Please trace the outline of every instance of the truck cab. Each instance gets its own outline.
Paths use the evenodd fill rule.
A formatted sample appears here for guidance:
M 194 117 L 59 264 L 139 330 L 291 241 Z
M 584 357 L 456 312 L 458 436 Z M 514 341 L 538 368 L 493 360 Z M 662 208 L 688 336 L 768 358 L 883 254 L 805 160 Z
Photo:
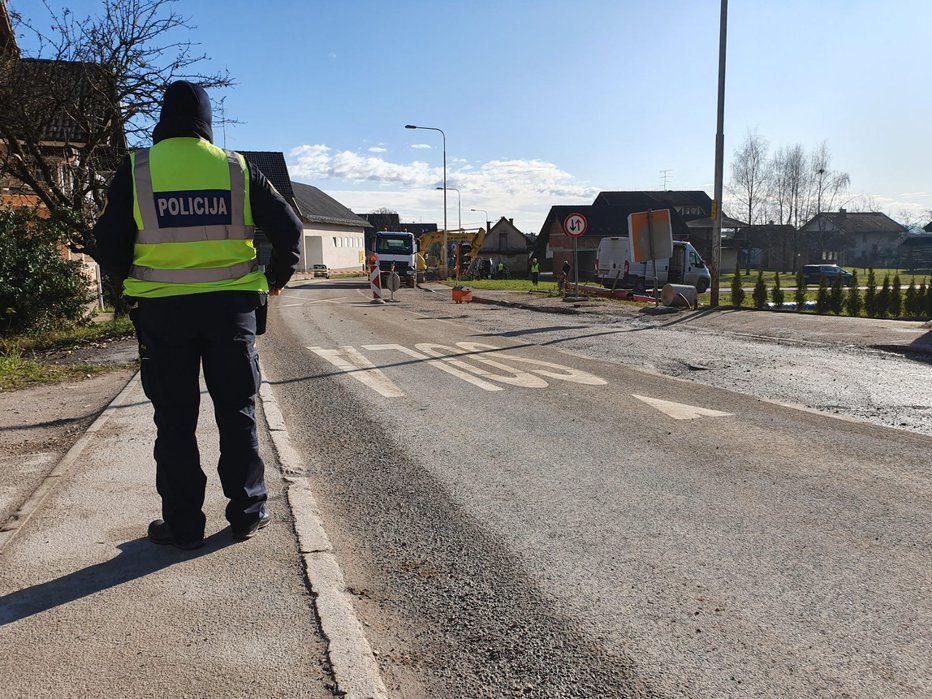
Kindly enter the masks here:
M 379 231 L 375 232 L 374 250 L 384 287 L 386 277 L 394 270 L 408 287 L 414 288 L 418 280 L 417 259 L 417 244 L 413 234 L 406 231 Z

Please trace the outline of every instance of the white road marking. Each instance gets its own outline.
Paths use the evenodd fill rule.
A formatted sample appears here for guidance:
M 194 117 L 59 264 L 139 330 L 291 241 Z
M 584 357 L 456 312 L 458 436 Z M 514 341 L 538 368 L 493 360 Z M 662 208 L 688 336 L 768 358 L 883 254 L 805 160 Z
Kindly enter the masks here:
M 431 358 L 427 355 L 397 344 L 386 344 L 384 345 L 367 345 L 362 348 L 366 350 L 373 351 L 395 350 L 409 356 L 421 360 L 425 360 L 427 364 L 450 374 L 470 383 L 475 386 L 487 391 L 498 391 L 503 390 L 502 387 L 490 383 L 451 366 L 446 362 Z
M 694 419 L 702 417 L 716 417 L 733 416 L 733 414 L 695 406 L 668 401 L 634 394 L 631 395 L 636 398 L 659 410 L 674 419 L 681 420 Z
M 607 385 L 606 381 L 589 373 L 559 364 L 517 356 L 503 352 L 499 347 L 482 343 L 458 342 L 456 347 L 437 343 L 417 343 L 413 349 L 397 344 L 366 345 L 361 348 L 368 351 L 395 351 L 425 363 L 469 383 L 478 388 L 490 392 L 503 390 L 502 384 L 525 388 L 545 388 L 550 385 L 543 377 L 587 385 Z M 326 349 L 319 347 L 307 348 L 385 397 L 401 397 L 406 394 L 355 347 L 345 346 L 339 349 Z M 499 361 L 523 363 L 536 367 L 527 372 Z M 498 370 L 493 372 L 465 361 L 470 360 Z
M 532 369 L 532 372 L 549 378 L 587 385 L 607 385 L 606 381 L 587 372 L 575 369 L 554 363 L 511 355 L 496 350 L 500 349 L 491 345 L 467 342 L 457 342 L 458 346 L 470 352 L 479 352 L 487 350 L 495 351 L 494 357 L 497 358 L 539 366 L 547 367 L 552 370 Z M 479 357 L 474 357 L 482 361 L 490 361 Z
M 469 356 L 470 360 L 479 361 L 511 374 L 510 376 L 506 375 L 495 374 L 479 367 L 475 367 L 454 357 L 461 355 L 466 355 L 468 350 L 454 348 L 446 345 L 431 343 L 420 343 L 415 345 L 416 349 L 434 357 L 443 358 L 443 361 L 484 378 L 515 386 L 527 388 L 543 388 L 549 386 L 547 382 L 526 372 L 503 365 L 494 361 L 475 356 Z
M 336 350 L 317 347 L 307 347 L 312 351 L 365 385 L 371 388 L 384 397 L 393 398 L 403 397 L 405 394 L 369 360 L 353 347 L 346 347 Z
M 348 298 L 350 297 L 335 297 L 337 298 L 317 299 L 303 301 L 299 303 L 290 303 L 281 305 L 282 308 L 300 307 L 306 305 L 312 305 L 330 303 L 336 303 Z

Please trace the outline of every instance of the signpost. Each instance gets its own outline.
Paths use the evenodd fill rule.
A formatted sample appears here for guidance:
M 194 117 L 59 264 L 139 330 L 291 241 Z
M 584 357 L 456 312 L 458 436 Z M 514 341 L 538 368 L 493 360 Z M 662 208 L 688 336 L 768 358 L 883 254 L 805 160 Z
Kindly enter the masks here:
M 629 236 L 633 261 L 640 263 L 649 261 L 653 262 L 655 304 L 659 303 L 657 288 L 656 259 L 669 259 L 673 254 L 672 226 L 670 213 L 668 209 L 656 210 L 651 210 L 629 214 L 628 219 Z
M 571 213 L 563 220 L 563 229 L 565 234 L 573 239 L 573 264 L 575 284 L 574 285 L 574 296 L 564 296 L 564 301 L 575 301 L 584 300 L 587 298 L 579 296 L 578 287 L 578 260 L 577 239 L 585 233 L 588 225 L 587 220 L 584 215 L 577 213 Z

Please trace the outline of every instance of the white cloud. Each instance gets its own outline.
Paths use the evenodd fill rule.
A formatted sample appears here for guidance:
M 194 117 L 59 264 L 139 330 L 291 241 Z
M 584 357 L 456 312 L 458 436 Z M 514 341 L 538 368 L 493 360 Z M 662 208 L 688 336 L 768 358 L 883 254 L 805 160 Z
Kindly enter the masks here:
M 398 211 L 407 220 L 443 223 L 442 194 L 434 189 L 443 183 L 443 166 L 422 162 L 394 163 L 376 155 L 364 155 L 351 151 L 332 152 L 327 146 L 319 144 L 298 146 L 288 153 L 289 173 L 297 180 L 309 180 L 353 210 L 361 213 L 384 207 Z M 447 191 L 447 220 L 450 227 L 458 226 L 461 218 L 465 228 L 484 225 L 485 214 L 468 210 L 476 207 L 486 210 L 493 222 L 502 216 L 514 219 L 517 226 L 525 232 L 537 233 L 552 204 L 590 204 L 600 189 L 577 180 L 569 173 L 546 160 L 494 160 L 480 165 L 447 165 L 447 187 L 459 189 L 459 193 Z
M 412 144 L 410 147 L 413 149 L 421 150 L 424 149 L 432 149 L 432 145 L 421 143 L 417 143 L 419 144 Z
M 380 145 L 378 146 L 374 146 L 369 148 L 368 151 L 374 153 L 382 153 L 387 152 L 386 148 Z
M 327 55 L 327 56 L 330 60 L 334 60 L 337 58 L 337 54 L 334 52 L 329 52 Z
M 289 153 L 290 158 L 289 171 L 291 175 L 312 179 L 325 178 L 329 176 L 330 151 L 329 147 L 319 144 L 314 145 L 303 145 L 293 149 Z

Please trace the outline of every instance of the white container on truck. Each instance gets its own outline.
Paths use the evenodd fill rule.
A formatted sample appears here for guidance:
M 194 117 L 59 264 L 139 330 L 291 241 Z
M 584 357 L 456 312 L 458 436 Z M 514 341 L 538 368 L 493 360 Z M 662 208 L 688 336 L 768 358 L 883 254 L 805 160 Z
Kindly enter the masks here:
M 413 289 L 418 281 L 417 262 L 417 244 L 413 233 L 402 231 L 376 231 L 374 242 L 374 250 L 382 279 L 383 289 L 386 285 L 386 277 L 391 273 L 394 264 L 394 270 L 399 276 L 402 282 Z
M 653 285 L 654 273 L 654 262 L 637 263 L 633 261 L 629 237 L 607 237 L 600 240 L 597 252 L 595 273 L 597 281 L 606 287 L 623 288 L 632 288 L 641 291 Z M 683 241 L 673 241 L 673 257 L 656 261 L 656 274 L 658 287 L 668 283 L 692 285 L 702 294 L 711 284 L 710 272 L 699 254 L 690 243 Z

